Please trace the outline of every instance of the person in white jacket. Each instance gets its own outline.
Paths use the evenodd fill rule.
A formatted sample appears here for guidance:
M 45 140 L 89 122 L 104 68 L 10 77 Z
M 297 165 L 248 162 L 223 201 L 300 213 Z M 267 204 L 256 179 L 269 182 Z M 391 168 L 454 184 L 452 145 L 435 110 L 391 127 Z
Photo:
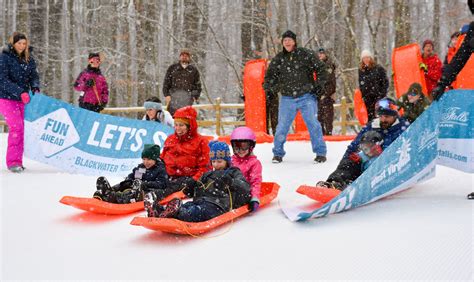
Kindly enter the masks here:
M 144 108 L 146 109 L 146 113 L 142 120 L 145 120 L 156 121 L 170 127 L 174 127 L 174 120 L 170 113 L 167 111 L 163 109 L 161 101 L 158 97 L 149 97 L 144 103 Z

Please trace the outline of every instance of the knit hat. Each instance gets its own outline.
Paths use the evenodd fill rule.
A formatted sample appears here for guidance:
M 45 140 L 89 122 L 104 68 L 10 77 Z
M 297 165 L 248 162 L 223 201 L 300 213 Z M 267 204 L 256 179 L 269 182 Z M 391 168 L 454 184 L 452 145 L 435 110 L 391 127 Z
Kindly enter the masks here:
M 188 54 L 186 55 L 191 56 L 191 51 L 189 49 L 185 48 L 184 48 L 180 50 L 180 55 L 184 54 Z
M 155 144 L 145 144 L 141 156 L 142 158 L 146 158 L 157 161 L 159 159 L 160 155 L 160 146 Z
M 318 50 L 319 53 L 326 53 L 325 49 L 322 47 L 321 46 Z
M 434 47 L 433 41 L 429 39 L 427 39 L 423 42 L 422 47 L 423 50 L 424 48 L 427 44 L 430 44 Z
M 409 88 L 407 93 L 413 93 L 422 94 L 422 88 L 421 84 L 417 83 L 412 83 L 414 84 L 411 84 Z
M 383 98 L 378 101 L 377 102 L 375 108 L 376 108 L 376 112 L 378 116 L 383 115 L 394 116 L 398 116 L 398 107 L 395 102 L 395 101 L 391 99 L 386 97 L 387 98 Z
M 368 57 L 373 58 L 373 54 L 368 50 L 366 49 L 362 51 L 360 56 L 362 60 L 364 57 Z
M 177 117 L 179 118 L 174 118 L 175 123 L 178 122 L 184 123 L 185 124 L 189 126 L 190 124 L 190 123 L 189 119 L 185 118 Z
M 13 44 L 14 44 L 21 40 L 25 40 L 27 39 L 25 35 L 21 33 L 16 33 L 15 35 L 14 33 L 13 40 Z
M 292 38 L 296 43 L 296 34 L 290 30 L 285 31 L 282 35 L 282 41 L 286 38 Z
M 161 111 L 162 109 L 162 103 L 155 102 L 149 101 L 145 101 L 144 103 L 144 107 L 146 110 L 150 109 L 154 109 L 158 111 Z
M 210 160 L 217 160 L 221 159 L 225 160 L 229 165 L 231 161 L 231 155 L 229 147 L 226 143 L 218 141 L 211 141 L 210 143 L 209 141 L 210 153 Z
M 99 58 L 100 61 L 100 54 L 98 53 L 89 53 L 88 58 L 89 59 L 95 58 Z

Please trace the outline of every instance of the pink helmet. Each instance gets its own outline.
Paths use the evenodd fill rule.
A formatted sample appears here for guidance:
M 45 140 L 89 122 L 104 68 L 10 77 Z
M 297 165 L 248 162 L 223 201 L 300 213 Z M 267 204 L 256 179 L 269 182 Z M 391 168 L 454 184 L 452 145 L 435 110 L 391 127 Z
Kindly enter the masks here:
M 251 141 L 256 142 L 256 136 L 254 132 L 248 127 L 242 126 L 243 127 L 238 127 L 234 129 L 230 137 L 231 141 L 235 141 L 239 140 L 244 141 L 242 140 L 247 140 Z

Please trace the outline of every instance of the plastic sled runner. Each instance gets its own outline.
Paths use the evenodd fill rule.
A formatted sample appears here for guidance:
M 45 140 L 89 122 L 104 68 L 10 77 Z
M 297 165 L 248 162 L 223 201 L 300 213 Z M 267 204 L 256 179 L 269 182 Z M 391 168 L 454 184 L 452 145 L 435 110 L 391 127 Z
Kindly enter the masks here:
M 241 207 L 204 222 L 186 222 L 171 218 L 138 217 L 135 217 L 131 222 L 132 225 L 142 226 L 149 229 L 169 233 L 188 235 L 198 235 L 209 231 L 223 224 L 233 220 L 249 212 L 247 205 Z M 260 199 L 260 206 L 263 206 L 269 203 L 276 198 L 280 187 L 277 183 L 269 182 L 262 182 L 261 191 L 262 195 Z
M 326 203 L 328 202 L 341 193 L 341 191 L 339 190 L 330 188 L 314 186 L 304 185 L 302 185 L 295 191 L 306 196 L 314 200 L 318 201 L 322 203 Z
M 144 206 L 143 201 L 133 203 L 125 204 L 121 204 L 111 203 L 103 201 L 93 198 L 77 197 L 69 196 L 64 196 L 59 202 L 64 204 L 72 206 L 78 209 L 99 214 L 110 215 L 121 215 L 128 214 L 144 210 Z M 165 204 L 174 198 L 180 198 L 182 199 L 186 197 L 183 192 L 179 191 L 170 195 L 163 199 L 160 203 Z

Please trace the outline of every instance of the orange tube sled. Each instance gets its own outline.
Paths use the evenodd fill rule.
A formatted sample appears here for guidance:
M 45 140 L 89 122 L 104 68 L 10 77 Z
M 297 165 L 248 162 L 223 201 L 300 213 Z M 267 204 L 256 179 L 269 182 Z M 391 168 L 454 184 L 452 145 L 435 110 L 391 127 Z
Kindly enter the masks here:
M 252 60 L 247 62 L 244 68 L 243 81 L 243 88 L 245 100 L 245 106 L 244 106 L 246 126 L 250 128 L 255 132 L 266 132 L 266 99 L 265 92 L 263 88 L 263 85 L 267 63 L 265 59 L 258 59 L 256 60 Z
M 247 205 L 238 208 L 204 222 L 186 222 L 171 218 L 160 218 L 140 217 L 136 217 L 131 221 L 131 225 L 141 226 L 151 230 L 160 231 L 167 233 L 170 233 L 195 236 L 204 233 L 233 220 L 249 212 Z M 261 188 L 260 206 L 264 206 L 268 204 L 277 197 L 278 191 L 280 186 L 276 183 L 270 182 L 263 182 Z
M 360 89 L 356 89 L 354 93 L 354 113 L 359 122 L 362 126 L 366 125 L 368 121 L 368 114 L 366 106 L 364 101 L 362 97 L 362 93 Z
M 318 201 L 322 203 L 326 203 L 328 202 L 341 193 L 341 191 L 340 190 L 322 187 L 305 185 L 301 185 L 296 191 L 297 192 L 304 195 L 314 200 Z
M 416 82 L 421 84 L 423 92 L 428 98 L 428 96 L 425 79 L 424 72 L 420 67 L 422 60 L 420 49 L 418 44 L 414 43 L 400 47 L 394 49 L 392 55 L 392 63 L 393 77 L 396 95 L 397 99 L 407 92 L 411 84 Z
M 144 206 L 143 201 L 133 203 L 125 204 L 121 204 L 111 203 L 103 201 L 93 198 L 77 197 L 69 196 L 64 196 L 60 201 L 60 203 L 74 207 L 78 209 L 99 214 L 110 215 L 121 215 L 128 214 L 144 210 Z M 185 194 L 181 190 L 168 196 L 161 201 L 160 200 L 160 204 L 165 204 L 174 198 L 178 198 L 182 199 L 185 198 Z

